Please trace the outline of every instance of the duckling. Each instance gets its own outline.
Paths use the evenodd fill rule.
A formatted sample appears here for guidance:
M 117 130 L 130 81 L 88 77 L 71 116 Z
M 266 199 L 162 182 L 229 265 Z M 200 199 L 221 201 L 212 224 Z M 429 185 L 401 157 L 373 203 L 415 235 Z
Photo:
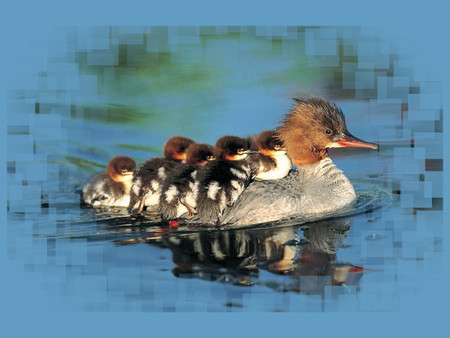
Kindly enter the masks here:
M 281 140 L 277 136 L 275 131 L 270 130 L 268 131 L 263 131 L 255 140 L 255 144 L 259 152 L 259 156 L 260 164 L 255 180 L 277 180 L 286 177 L 293 166 L 288 156 Z
M 204 144 L 193 144 L 186 150 L 186 165 L 175 168 L 163 183 L 160 197 L 159 208 L 162 218 L 166 220 L 179 218 L 186 213 L 190 216 L 196 213 L 196 198 L 198 190 L 198 185 L 195 180 L 199 169 L 204 166 L 210 161 L 215 160 L 214 149 L 210 145 Z
M 196 182 L 198 189 L 196 201 L 196 214 L 190 218 L 192 221 L 215 225 L 218 219 L 226 207 L 232 206 L 242 192 L 254 177 L 259 165 L 259 160 L 248 156 L 257 152 L 250 149 L 250 144 L 248 140 L 233 136 L 224 136 L 217 141 L 215 147 L 215 155 L 217 160 L 208 163 L 198 172 Z
M 128 209 L 131 212 L 136 212 L 141 213 L 145 207 L 156 207 L 159 202 L 162 183 L 166 178 L 168 174 L 182 163 L 186 161 L 186 150 L 194 141 L 184 137 L 176 136 L 169 139 L 164 146 L 164 158 L 156 158 L 148 160 L 142 164 L 135 174 L 132 184 Z
M 186 152 L 190 145 L 196 143 L 191 139 L 179 136 L 174 136 L 167 141 L 164 146 L 163 153 L 164 158 L 170 160 L 177 162 L 181 162 L 185 163 L 187 156 Z
M 101 173 L 95 176 L 87 183 L 82 192 L 82 200 L 87 204 L 89 204 L 94 207 L 107 206 L 115 206 L 124 207 L 128 206 L 130 198 L 130 190 L 133 178 L 133 172 L 136 166 L 135 162 L 132 158 L 125 156 L 118 156 L 111 159 L 108 164 L 106 173 Z

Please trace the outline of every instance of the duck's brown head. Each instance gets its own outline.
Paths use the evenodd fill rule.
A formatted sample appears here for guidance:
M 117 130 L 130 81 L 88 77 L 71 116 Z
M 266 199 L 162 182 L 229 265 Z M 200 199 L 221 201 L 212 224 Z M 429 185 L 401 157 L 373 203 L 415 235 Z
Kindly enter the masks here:
M 135 162 L 132 158 L 125 156 L 116 156 L 109 161 L 107 172 L 110 179 L 116 182 L 120 182 L 131 181 L 133 177 L 133 172 L 136 166 Z
M 250 144 L 249 140 L 234 136 L 223 136 L 216 141 L 215 148 L 215 154 L 216 158 L 229 161 L 237 161 L 244 160 L 250 153 L 257 152 L 250 150 Z
M 264 155 L 272 157 L 278 154 L 282 155 L 286 153 L 285 147 L 275 131 L 270 130 L 268 131 L 264 131 L 259 134 L 255 141 L 257 147 L 259 152 Z
M 180 136 L 176 136 L 169 139 L 164 146 L 164 158 L 170 160 L 181 162 L 186 162 L 186 151 L 189 146 L 195 142 L 190 139 Z
M 307 98 L 297 99 L 289 114 L 285 117 L 283 125 L 277 129 L 277 137 L 282 141 L 288 154 L 295 165 L 309 164 L 317 162 L 328 156 L 326 148 L 351 147 L 369 148 L 378 150 L 379 146 L 373 143 L 369 143 L 361 140 L 351 135 L 347 128 L 345 118 L 340 108 L 335 104 L 324 99 L 316 97 L 309 97 Z
M 209 161 L 215 160 L 214 152 L 214 148 L 212 146 L 205 144 L 197 144 L 193 143 L 195 144 L 190 145 L 186 152 L 186 163 L 198 166 L 203 166 Z

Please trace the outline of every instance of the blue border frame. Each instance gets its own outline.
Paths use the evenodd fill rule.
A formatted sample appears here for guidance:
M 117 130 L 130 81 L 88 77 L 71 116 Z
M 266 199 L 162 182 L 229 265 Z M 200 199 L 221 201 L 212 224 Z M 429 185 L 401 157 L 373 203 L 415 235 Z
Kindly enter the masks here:
M 214 3 L 210 1 L 169 1 L 164 4 L 146 1 L 135 1 L 123 2 L 82 0 L 65 3 L 61 1 L 34 1 L 24 0 L 4 5 L 2 28 L 4 48 L 1 56 L 4 72 L 17 72 L 18 76 L 29 68 L 10 69 L 9 58 L 22 53 L 26 43 L 34 37 L 48 34 L 50 28 L 71 25 L 145 25 L 149 24 L 170 25 L 227 25 L 231 24 L 262 25 L 354 25 L 372 26 L 388 25 L 387 30 L 394 32 L 399 29 L 420 41 L 423 47 L 413 46 L 416 50 L 418 59 L 416 64 L 417 74 L 431 77 L 441 74 L 443 79 L 448 79 L 448 62 L 443 63 L 448 51 L 448 12 L 443 1 L 430 0 L 418 6 L 408 1 L 390 1 L 382 0 L 365 3 L 358 1 L 321 1 L 302 3 L 298 1 L 247 2 L 231 0 Z M 26 291 L 9 286 L 6 278 L 0 278 L 2 331 L 8 336 L 22 336 L 34 334 L 53 336 L 74 336 L 98 334 L 130 335 L 134 333 L 180 335 L 192 331 L 199 335 L 234 335 L 238 333 L 255 335 L 310 334 L 321 336 L 329 335 L 364 336 L 394 335 L 427 336 L 447 331 L 449 290 L 444 281 L 448 281 L 449 264 L 444 264 L 441 287 L 427 290 L 420 298 L 411 300 L 410 311 L 398 313 L 343 313 L 239 314 L 157 314 L 153 313 L 133 314 L 48 313 L 40 311 L 39 304 L 34 303 L 37 290 L 33 290 L 33 281 L 20 281 L 20 285 L 26 287 Z M 5 163 L 6 76 L 2 76 L 0 126 L 1 160 Z M 0 225 L 0 261 L 3 273 L 20 275 L 20 270 L 7 269 L 5 258 L 5 227 Z M 5 224 L 6 200 L 4 190 L 0 197 L 2 203 L 0 224 Z M 444 100 L 444 130 L 448 130 L 448 120 L 445 116 L 448 99 L 448 80 Z M 444 227 L 448 218 L 447 189 L 444 193 Z M 444 259 L 448 257 L 449 250 L 446 245 L 449 231 L 444 232 Z M 448 133 L 444 133 L 444 157 L 448 159 L 448 149 L 445 145 L 449 140 Z M 6 187 L 4 175 L 0 175 L 2 187 Z

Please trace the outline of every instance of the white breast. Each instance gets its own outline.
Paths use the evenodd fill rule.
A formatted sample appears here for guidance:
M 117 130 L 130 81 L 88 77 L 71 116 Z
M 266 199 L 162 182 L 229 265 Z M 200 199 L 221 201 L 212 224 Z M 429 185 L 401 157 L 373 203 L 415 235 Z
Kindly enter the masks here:
M 291 169 L 292 165 L 290 160 L 288 156 L 284 153 L 275 156 L 276 167 L 273 169 L 268 171 L 264 171 L 264 168 L 260 168 L 260 172 L 256 175 L 255 180 L 276 180 L 280 179 L 284 177 L 288 174 Z

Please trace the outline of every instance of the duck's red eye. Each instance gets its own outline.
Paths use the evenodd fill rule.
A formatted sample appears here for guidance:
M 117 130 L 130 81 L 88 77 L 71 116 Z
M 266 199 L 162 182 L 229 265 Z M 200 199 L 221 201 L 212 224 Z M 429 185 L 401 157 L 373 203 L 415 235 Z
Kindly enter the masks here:
M 326 131 L 325 131 L 327 135 L 331 135 L 332 132 L 331 129 L 326 129 Z

